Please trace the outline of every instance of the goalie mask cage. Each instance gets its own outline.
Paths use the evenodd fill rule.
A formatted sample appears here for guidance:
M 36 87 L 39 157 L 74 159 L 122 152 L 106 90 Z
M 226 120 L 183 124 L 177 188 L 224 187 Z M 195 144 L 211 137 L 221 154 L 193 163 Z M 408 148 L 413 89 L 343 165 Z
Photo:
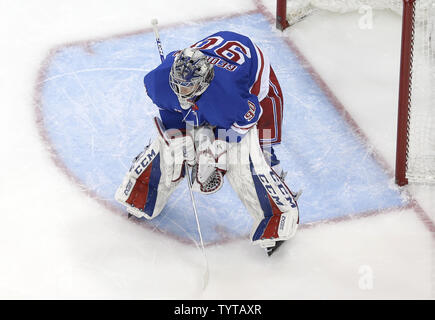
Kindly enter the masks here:
M 402 16 L 402 33 L 399 94 L 395 176 L 397 184 L 401 186 L 409 183 L 435 183 L 435 26 L 435 0 L 277 0 L 276 21 L 277 28 L 282 30 L 318 10 L 326 10 L 341 13 L 357 11 L 363 6 L 369 6 L 373 9 L 390 9 Z

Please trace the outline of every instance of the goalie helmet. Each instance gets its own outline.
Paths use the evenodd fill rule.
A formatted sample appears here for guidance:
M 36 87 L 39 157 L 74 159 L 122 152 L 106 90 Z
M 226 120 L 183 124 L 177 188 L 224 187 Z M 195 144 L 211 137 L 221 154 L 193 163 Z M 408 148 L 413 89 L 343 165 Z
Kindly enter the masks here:
M 190 108 L 192 104 L 189 101 L 202 94 L 208 87 L 214 76 L 214 72 L 213 65 L 207 61 L 207 57 L 200 51 L 198 49 L 186 48 L 177 54 L 170 71 L 169 80 L 170 85 L 173 91 L 177 96 L 181 106 L 184 110 Z

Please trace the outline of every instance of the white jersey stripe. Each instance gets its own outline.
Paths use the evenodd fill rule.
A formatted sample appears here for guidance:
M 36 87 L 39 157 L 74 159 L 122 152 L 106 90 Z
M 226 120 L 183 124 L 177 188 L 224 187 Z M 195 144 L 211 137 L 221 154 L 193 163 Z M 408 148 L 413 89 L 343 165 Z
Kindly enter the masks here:
M 256 77 L 254 82 L 250 89 L 250 93 L 257 95 L 259 101 L 263 100 L 266 96 L 268 92 L 269 88 L 270 63 L 268 59 L 256 45 L 254 45 L 257 57 L 258 64 L 257 67 Z M 259 92 L 252 92 L 253 89 L 254 89 Z
M 262 54 L 264 59 L 263 63 L 264 63 L 263 71 L 261 77 L 260 94 L 259 92 L 258 99 L 259 101 L 263 100 L 267 96 L 269 89 L 270 66 L 270 63 L 268 58 L 264 53 Z M 256 46 L 255 45 L 256 50 L 260 51 L 260 49 Z

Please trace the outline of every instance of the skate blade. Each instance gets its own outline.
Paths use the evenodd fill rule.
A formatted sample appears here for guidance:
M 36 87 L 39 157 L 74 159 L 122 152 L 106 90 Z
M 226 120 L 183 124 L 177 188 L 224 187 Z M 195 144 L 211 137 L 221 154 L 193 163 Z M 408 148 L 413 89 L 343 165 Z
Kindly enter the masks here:
M 270 247 L 265 249 L 268 256 L 270 256 L 285 242 L 283 241 L 277 241 L 275 245 L 276 246 Z

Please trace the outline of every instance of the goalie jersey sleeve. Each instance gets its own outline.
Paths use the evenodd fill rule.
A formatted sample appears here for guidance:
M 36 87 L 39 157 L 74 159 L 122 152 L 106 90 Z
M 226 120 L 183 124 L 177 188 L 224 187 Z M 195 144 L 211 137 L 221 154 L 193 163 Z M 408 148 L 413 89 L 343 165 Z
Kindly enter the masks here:
M 215 76 L 210 85 L 195 103 L 195 107 L 188 110 L 183 110 L 180 105 L 176 96 L 172 91 L 169 84 L 169 74 L 176 52 L 171 52 L 161 64 L 145 76 L 144 81 L 148 96 L 159 108 L 163 123 L 168 128 L 185 128 L 185 121 L 191 121 L 197 126 L 205 124 L 209 124 L 217 128 L 235 132 L 241 136 L 245 133 L 261 118 L 262 111 L 259 101 L 266 97 L 269 87 L 269 74 L 270 68 L 269 63 L 261 51 L 248 37 L 230 31 L 221 31 L 207 37 L 191 46 L 198 49 L 208 56 L 208 61 L 214 65 Z

